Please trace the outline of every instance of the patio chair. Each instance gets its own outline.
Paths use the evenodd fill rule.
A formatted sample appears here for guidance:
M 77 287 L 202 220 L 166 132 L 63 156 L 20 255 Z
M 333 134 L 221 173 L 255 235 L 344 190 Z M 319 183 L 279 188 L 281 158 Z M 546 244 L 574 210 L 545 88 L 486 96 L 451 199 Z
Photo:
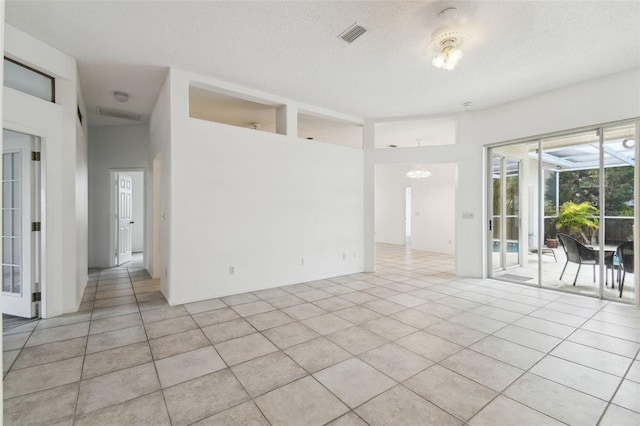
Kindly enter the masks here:
M 620 260 L 620 264 L 622 272 L 622 277 L 620 278 L 619 287 L 620 299 L 622 296 L 623 288 L 626 272 L 634 273 L 634 246 L 633 241 L 628 241 L 621 244 L 617 247 L 617 253 Z
M 575 239 L 565 234 L 557 233 L 558 237 L 565 253 L 567 259 L 559 279 L 561 280 L 564 273 L 569 262 L 576 263 L 578 264 L 578 269 L 573 284 L 575 286 L 580 270 L 582 264 L 593 265 L 593 279 L 595 283 L 595 267 L 598 263 L 598 251 L 592 249 L 587 247 Z

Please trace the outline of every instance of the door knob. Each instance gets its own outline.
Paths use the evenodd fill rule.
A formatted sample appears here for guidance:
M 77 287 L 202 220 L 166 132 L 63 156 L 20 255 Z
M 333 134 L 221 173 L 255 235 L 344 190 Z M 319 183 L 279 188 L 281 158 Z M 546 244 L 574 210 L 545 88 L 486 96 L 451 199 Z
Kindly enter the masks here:
M 134 221 L 130 221 L 130 224 L 134 224 Z

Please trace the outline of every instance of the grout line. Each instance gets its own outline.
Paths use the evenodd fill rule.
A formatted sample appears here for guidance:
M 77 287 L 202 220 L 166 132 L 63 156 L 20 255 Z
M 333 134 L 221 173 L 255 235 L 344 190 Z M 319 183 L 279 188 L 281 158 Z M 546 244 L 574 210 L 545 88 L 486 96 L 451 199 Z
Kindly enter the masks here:
M 513 323 L 525 317 L 528 317 L 533 319 L 547 321 L 551 323 L 564 326 L 574 328 L 568 335 L 563 338 L 560 338 L 556 336 L 548 335 L 559 340 L 559 342 L 548 351 L 543 351 L 543 356 L 539 360 L 534 363 L 527 369 L 521 369 L 522 373 L 501 391 L 496 393 L 496 396 L 492 399 L 480 409 L 476 411 L 472 417 L 476 415 L 480 412 L 500 395 L 504 395 L 507 399 L 508 397 L 502 393 L 509 388 L 525 374 L 530 372 L 530 370 L 536 366 L 540 362 L 548 356 L 552 356 L 551 352 L 561 344 L 568 340 L 573 334 L 579 330 L 582 330 L 582 326 L 588 321 L 592 320 L 594 316 L 601 312 L 605 308 L 610 305 L 608 301 L 604 304 L 598 307 L 598 309 L 589 317 L 585 319 L 581 316 L 578 316 L 564 312 L 560 311 L 556 311 L 564 315 L 571 315 L 584 320 L 578 327 L 565 324 L 555 321 L 550 321 L 543 318 L 538 318 L 531 315 L 541 309 L 551 309 L 556 310 L 548 307 L 549 304 L 558 302 L 560 301 L 557 300 L 565 296 L 559 296 L 553 300 L 549 300 L 544 298 L 522 294 L 520 294 L 531 289 L 521 285 L 522 289 L 512 293 L 507 291 L 508 294 L 504 294 L 501 296 L 495 296 L 495 293 L 490 295 L 485 292 L 473 291 L 482 288 L 482 281 L 475 283 L 466 283 L 458 281 L 452 274 L 451 279 L 445 279 L 442 281 L 437 283 L 433 283 L 426 287 L 418 287 L 410 285 L 405 283 L 411 279 L 421 279 L 422 274 L 415 274 L 411 272 L 412 269 L 407 262 L 407 264 L 402 263 L 402 267 L 392 268 L 387 268 L 387 272 L 381 272 L 385 269 L 380 270 L 377 274 L 375 273 L 364 275 L 361 279 L 357 279 L 352 280 L 345 284 L 335 283 L 337 282 L 329 281 L 332 287 L 335 286 L 339 286 L 353 290 L 353 293 L 358 292 L 363 293 L 368 295 L 367 290 L 371 290 L 377 288 L 385 288 L 393 291 L 398 294 L 406 294 L 407 292 L 414 291 L 420 289 L 426 289 L 430 291 L 435 291 L 435 289 L 429 290 L 430 287 L 437 287 L 446 286 L 452 283 L 459 283 L 465 285 L 455 286 L 457 292 L 453 294 L 443 294 L 441 299 L 452 297 L 456 297 L 466 301 L 472 302 L 478 304 L 478 306 L 471 308 L 466 308 L 462 309 L 455 307 L 439 303 L 437 300 L 425 300 L 425 303 L 423 305 L 434 303 L 440 304 L 447 307 L 460 310 L 462 314 L 469 313 L 476 309 L 484 306 L 496 309 L 502 309 L 489 304 L 498 300 L 502 300 L 513 303 L 523 303 L 505 298 L 508 297 L 523 296 L 527 297 L 536 298 L 540 300 L 546 302 L 539 306 L 532 306 L 533 310 L 527 314 L 523 314 L 519 312 L 514 312 L 504 309 L 505 311 L 519 315 L 520 315 L 520 318 L 510 322 L 498 320 L 481 314 L 475 314 L 482 316 L 482 317 L 492 321 L 497 321 L 505 323 L 505 325 L 499 329 L 494 331 L 491 333 L 486 333 L 466 326 L 466 325 L 453 322 L 451 319 L 456 317 L 457 315 L 447 318 L 442 318 L 436 316 L 438 320 L 438 324 L 447 322 L 461 326 L 467 328 L 471 330 L 482 332 L 485 336 L 478 340 L 473 342 L 468 345 L 462 345 L 456 342 L 452 342 L 460 346 L 460 348 L 456 352 L 426 368 L 416 373 L 410 377 L 401 382 L 397 381 L 391 377 L 396 385 L 391 387 L 400 386 L 406 387 L 404 383 L 417 375 L 422 373 L 434 365 L 440 365 L 441 367 L 449 369 L 443 365 L 439 364 L 442 362 L 449 358 L 449 357 L 459 353 L 464 350 L 468 350 L 476 353 L 480 353 L 469 347 L 474 344 L 489 336 L 493 336 L 497 338 L 501 338 L 493 334 L 509 325 L 515 325 Z M 380 283 L 376 284 L 372 284 L 374 286 L 366 289 L 353 289 L 346 284 L 358 281 L 362 281 L 371 284 L 368 280 L 385 279 L 382 277 L 393 275 L 407 276 L 408 278 L 402 281 L 397 281 L 393 280 Z M 305 375 L 299 378 L 290 381 L 266 392 L 262 394 L 257 396 L 256 398 L 267 393 L 288 385 L 289 384 L 295 381 L 300 380 L 308 376 L 310 376 L 332 395 L 336 396 L 338 400 L 343 401 L 327 388 L 314 377 L 312 373 L 307 372 L 305 369 L 300 366 L 305 373 Z M 271 341 L 267 336 L 262 333 L 268 330 L 274 328 L 274 327 L 260 331 L 250 322 L 246 319 L 253 316 L 271 312 L 280 312 L 288 316 L 286 312 L 283 309 L 278 308 L 274 311 L 270 311 L 253 315 L 245 316 L 239 315 L 240 319 L 246 322 L 258 333 L 262 336 L 269 341 Z M 242 387 L 245 392 L 249 395 L 249 398 L 254 404 L 266 419 L 266 417 L 260 408 L 255 402 L 255 398 L 251 397 L 242 383 L 238 379 L 231 367 L 229 367 L 222 357 L 219 354 L 215 348 L 214 344 L 207 338 L 209 345 L 213 347 L 216 352 L 219 355 L 227 369 L 232 373 L 235 378 Z M 321 307 L 315 304 L 315 302 L 319 302 L 323 300 L 334 297 L 339 297 L 344 300 L 346 300 L 355 305 L 351 307 L 361 307 L 366 309 L 362 303 L 356 303 L 352 302 L 347 299 L 343 298 L 341 296 L 346 295 L 343 293 L 339 294 L 335 294 L 331 293 L 326 299 L 322 299 L 317 300 L 310 302 L 301 299 L 302 303 L 298 305 L 309 303 L 313 306 Z M 140 303 L 145 303 L 139 301 L 133 285 L 133 277 L 131 276 L 131 272 L 128 267 L 125 268 L 129 281 L 130 288 L 134 291 L 134 296 L 138 314 L 142 319 L 142 312 L 140 309 Z M 463 293 L 473 293 L 481 295 L 491 299 L 484 302 L 479 302 L 475 300 L 467 299 L 462 297 L 456 296 Z M 251 359 L 237 365 L 239 365 L 253 361 L 263 356 L 267 356 L 276 353 L 281 352 L 290 360 L 295 364 L 299 366 L 299 364 L 288 355 L 284 350 L 287 348 L 283 349 L 274 344 L 278 351 Z M 301 288 L 300 286 L 308 285 L 308 283 L 301 283 L 290 286 L 283 286 L 279 287 L 289 295 L 296 296 L 299 292 L 294 293 L 290 290 Z M 618 387 L 610 399 L 609 404 L 606 408 L 601 415 L 601 419 L 604 414 L 608 408 L 616 394 L 620 386 L 625 379 L 624 378 L 628 374 L 629 370 L 633 364 L 633 359 L 626 372 L 624 377 L 619 381 Z M 363 353 L 366 353 L 380 347 L 388 344 L 392 344 L 396 345 L 396 341 L 407 336 L 402 336 L 397 339 L 393 340 L 388 340 L 385 336 L 381 336 L 384 340 L 384 342 L 374 348 L 368 350 Z M 97 300 L 96 298 L 100 288 L 100 276 L 103 271 L 98 271 L 98 279 L 95 286 L 96 290 L 93 292 L 93 304 Z M 355 355 L 350 353 L 350 359 L 355 358 L 369 365 L 374 369 L 387 377 L 387 374 L 380 370 L 376 367 L 371 365 L 365 361 L 360 358 L 361 354 Z M 203 328 L 193 319 L 194 314 L 185 309 L 188 313 L 184 316 L 189 316 L 192 321 L 196 324 L 198 330 L 202 333 Z M 403 290 L 398 292 L 395 287 L 399 285 L 405 285 L 410 286 L 415 288 L 415 290 Z M 150 352 L 152 353 L 151 348 L 149 344 L 149 336 L 148 336 L 144 321 L 142 321 L 142 326 L 145 333 L 146 341 Z M 417 310 L 407 306 L 399 305 L 403 307 L 402 308 L 401 312 L 411 309 L 412 311 L 419 312 L 429 315 L 429 313 Z M 87 340 L 85 346 L 85 355 L 83 359 L 83 367 L 81 370 L 81 374 L 84 367 L 84 363 L 87 355 L 86 351 L 88 347 L 88 341 L 90 336 L 88 333 L 86 337 Z M 219 298 L 227 307 L 231 309 L 235 312 L 234 306 L 245 304 L 245 303 L 237 304 L 232 306 L 227 302 L 222 299 L 224 298 Z M 377 318 L 383 318 L 395 319 L 391 316 L 394 313 L 388 314 L 381 314 L 376 311 L 376 315 L 381 315 Z M 105 281 L 119 278 L 113 278 L 120 273 L 119 272 L 115 274 L 105 274 Z M 488 355 L 482 354 L 482 355 L 515 368 L 519 368 L 508 363 L 494 358 Z M 586 395 L 593 396 L 582 391 L 573 388 L 565 384 L 559 383 L 561 385 Z M 429 325 L 423 328 L 413 327 L 418 329 L 414 332 L 416 333 L 420 331 L 429 333 L 428 329 Z M 156 378 L 158 379 L 158 383 L 160 383 L 159 376 L 155 362 L 152 354 L 152 358 L 151 362 L 153 362 L 156 373 Z M 346 404 L 345 404 L 350 410 L 337 418 L 341 417 L 350 413 L 354 413 L 354 415 L 360 417 L 355 413 L 354 409 L 352 409 Z M 91 310 L 90 319 L 90 326 L 93 320 L 93 316 L 96 309 L 95 306 L 92 306 Z M 309 286 L 311 290 L 318 291 L 324 291 L 324 287 L 320 286 L 320 287 Z M 569 302 L 568 306 L 575 306 L 576 309 L 589 309 L 593 310 L 593 308 L 588 308 L 583 306 L 570 304 Z M 79 397 L 79 393 L 80 385 L 82 381 L 82 376 L 78 385 L 78 397 L 76 400 L 76 406 L 74 412 L 74 421 L 75 419 L 75 410 L 77 410 L 77 402 Z M 486 386 L 457 372 L 453 373 L 458 374 L 465 378 L 485 387 Z M 548 334 L 535 330 L 528 329 L 523 327 L 525 330 L 543 335 L 547 335 Z M 169 415 L 168 408 L 164 395 L 164 391 L 161 387 L 160 390 L 162 392 L 163 398 L 167 412 Z M 358 327 L 363 328 L 361 324 L 357 324 L 347 320 L 352 325 L 348 328 L 354 327 Z M 303 320 L 299 320 L 296 318 L 292 318 L 293 323 L 298 323 L 304 325 Z M 387 391 L 387 390 L 373 396 L 368 400 L 359 405 L 365 404 L 372 399 Z M 420 269 L 424 269 L 426 267 L 420 262 L 422 264 L 418 265 L 414 264 L 413 271 L 416 267 Z M 382 298 L 374 295 L 377 301 L 383 300 L 389 302 L 388 297 Z M 388 261 L 389 263 L 398 265 L 394 258 L 389 258 Z M 245 403 L 246 401 L 240 403 L 226 408 L 222 412 L 241 404 Z M 516 401 L 516 402 L 525 406 L 533 410 L 539 411 L 521 402 Z M 269 299 L 263 299 L 258 297 L 259 301 L 263 301 L 270 305 Z M 123 305 L 116 305 L 112 307 L 100 308 L 96 308 L 99 309 L 103 309 L 116 308 L 119 306 L 125 306 Z M 165 308 L 164 306 L 158 306 L 153 309 L 144 312 L 155 310 Z M 103 318 L 106 319 L 113 318 L 128 314 L 122 314 L 120 315 L 116 315 L 109 317 Z M 401 348 L 410 352 L 415 353 L 409 349 L 404 347 L 405 346 L 400 345 Z M 489 287 L 493 291 L 500 291 L 505 292 L 505 290 L 496 289 Z M 577 362 L 567 360 L 567 361 L 577 365 L 582 365 Z M 427 399 L 420 396 L 420 398 L 425 400 L 432 404 L 434 403 Z M 526 348 L 526 346 L 513 342 L 509 342 Z M 220 323 L 213 324 L 211 325 L 216 325 L 225 323 L 230 321 L 224 321 Z M 320 335 L 319 338 L 327 338 L 327 335 Z M 438 275 L 442 274 L 442 272 L 434 272 L 434 275 Z M 429 359 L 421 355 L 416 353 L 417 355 L 430 361 Z M 111 331 L 117 331 L 123 329 L 117 329 L 115 330 L 109 330 L 103 333 Z M 149 394 L 144 394 L 133 399 L 136 399 Z M 404 325 L 414 326 L 400 321 Z M 435 335 L 446 340 L 450 340 L 444 337 L 439 336 Z M 172 333 L 171 335 L 182 333 L 181 331 L 176 333 Z M 604 336 L 614 337 L 616 336 L 610 336 L 607 334 L 603 334 Z M 168 318 L 164 320 L 171 320 L 176 318 Z M 204 376 L 200 376 L 190 380 L 197 379 Z M 108 300 L 112 298 L 99 299 L 102 300 Z M 471 418 L 463 423 L 467 424 Z M 336 311 L 329 312 L 334 315 Z M 552 417 L 547 414 L 543 413 L 545 416 Z M 30 332 L 32 333 L 35 332 L 36 328 Z M 302 344 L 307 343 L 308 341 L 299 343 Z M 545 289 L 539 289 L 543 291 L 548 291 Z M 566 303 L 566 301 L 562 301 L 559 303 Z M 593 367 L 583 366 L 586 368 L 591 368 Z M 235 338 L 230 338 L 232 339 L 225 340 L 225 342 L 230 340 Z M 293 324 L 292 323 L 283 324 L 283 325 Z M 598 332 L 594 332 L 592 333 L 602 334 Z M 141 342 L 137 342 L 133 344 L 143 343 Z M 102 407 L 101 409 L 108 408 L 106 407 Z M 136 275 L 136 279 L 140 276 Z M 106 289 L 103 291 L 111 291 Z M 552 380 L 549 380 L 553 382 L 558 383 Z M 253 292 L 249 293 L 255 295 Z M 572 293 L 570 295 L 575 297 Z M 341 308 L 337 311 L 343 310 Z M 219 342 L 215 344 L 222 343 L 223 342 Z M 409 391 L 413 392 L 410 388 Z M 208 310 L 203 312 L 209 312 Z M 96 321 L 100 321 L 97 318 Z M 606 324 L 612 324 L 611 322 Z M 125 327 L 125 329 L 131 327 Z M 507 341 L 509 340 L 503 339 L 501 339 Z M 122 347 L 130 346 L 126 345 Z M 593 349 L 599 349 L 598 347 Z M 636 352 L 636 356 L 639 354 Z M 115 371 L 121 371 L 120 369 Z M 315 280 L 318 281 L 323 281 L 321 280 Z M 119 296 L 113 296 L 116 297 L 121 297 Z M 331 366 L 325 367 L 330 368 Z M 113 283 L 116 285 L 118 283 Z M 534 350 L 536 349 L 528 348 Z M 548 380 L 550 379 L 542 378 Z M 31 338 L 31 335 L 28 337 Z M 593 370 L 600 371 L 595 369 Z M 405 268 L 407 269 L 405 272 Z M 374 332 L 374 334 L 378 334 Z M 586 345 L 590 347 L 592 346 Z M 217 415 L 217 413 L 213 415 Z M 457 418 L 457 416 L 453 416 Z M 252 302 L 245 302 L 250 303 Z M 348 309 L 350 308 L 343 308 Z M 340 332 L 341 330 L 337 331 Z M 447 412 L 446 410 L 443 411 Z M 334 421 L 335 419 L 331 420 Z
M 640 353 L 640 347 L 636 352 L 636 353 L 632 361 L 627 368 L 625 372 L 618 385 L 613 393 L 599 419 L 597 423 L 598 425 L 602 420 L 612 404 L 616 396 L 625 380 L 630 380 L 626 378 L 634 363 Z M 621 407 L 633 412 L 637 412 L 626 407 Z

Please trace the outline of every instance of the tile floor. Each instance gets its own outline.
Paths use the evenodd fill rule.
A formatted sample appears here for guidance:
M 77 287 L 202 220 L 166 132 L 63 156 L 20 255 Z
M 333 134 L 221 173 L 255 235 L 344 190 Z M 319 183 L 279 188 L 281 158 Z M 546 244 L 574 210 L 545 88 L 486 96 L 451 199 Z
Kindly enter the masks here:
M 134 265 L 93 273 L 79 313 L 22 325 L 4 332 L 4 424 L 83 425 L 89 424 L 258 425 L 464 425 L 640 424 L 640 310 L 632 306 L 493 281 L 455 278 L 452 257 L 379 245 L 377 274 L 356 274 L 171 307 L 159 293 L 159 284 Z

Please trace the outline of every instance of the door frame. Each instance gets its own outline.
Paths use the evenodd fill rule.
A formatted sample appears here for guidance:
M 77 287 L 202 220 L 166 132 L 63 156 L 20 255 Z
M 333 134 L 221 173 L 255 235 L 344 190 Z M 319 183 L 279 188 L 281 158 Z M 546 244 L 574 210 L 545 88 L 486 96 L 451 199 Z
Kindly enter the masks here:
M 412 220 L 413 204 L 412 193 L 412 189 L 411 185 L 405 187 L 405 247 L 411 247 L 412 235 L 413 235 Z
M 486 202 L 488 219 L 491 221 L 491 229 L 488 230 L 487 237 L 488 242 L 487 267 L 489 277 L 493 278 L 495 272 L 516 268 L 523 264 L 523 246 L 526 241 L 523 242 L 522 229 L 522 200 L 523 192 L 522 169 L 522 160 L 511 156 L 498 153 L 494 153 L 494 147 L 490 147 L 488 151 L 488 174 L 487 181 L 488 197 Z M 505 164 L 507 160 L 517 163 L 518 171 L 518 183 L 517 187 L 518 195 L 517 227 L 518 247 L 518 262 L 514 265 L 507 265 L 508 246 L 506 237 L 507 229 L 507 224 L 506 203 L 507 199 L 506 186 L 507 173 Z M 494 195 L 493 182 L 494 177 L 493 170 L 493 159 L 498 156 L 500 160 L 500 165 L 499 176 L 501 188 L 500 211 L 500 257 L 499 266 L 493 265 L 493 229 L 495 225 L 493 206 L 493 199 Z
M 117 189 L 115 184 L 117 173 L 129 173 L 142 172 L 143 182 L 143 216 L 144 220 L 143 229 L 143 268 L 146 268 L 146 261 L 148 257 L 147 253 L 149 249 L 147 242 L 147 213 L 148 209 L 147 202 L 147 193 L 148 187 L 147 180 L 147 168 L 143 167 L 134 167 L 132 168 L 109 168 L 109 179 L 108 183 L 110 188 L 109 195 L 109 210 L 108 214 L 109 222 L 108 227 L 109 231 L 108 248 L 109 262 L 107 267 L 113 267 L 117 266 L 116 257 L 111 255 L 111 253 L 116 253 L 118 248 L 116 235 L 117 231 L 116 221 L 114 220 L 113 215 L 117 208 Z
M 47 189 L 47 141 L 50 136 L 46 130 L 15 122 L 3 120 L 3 129 L 15 132 L 26 134 L 40 138 L 40 198 L 38 203 L 33 197 L 32 210 L 29 216 L 33 215 L 34 205 L 39 205 L 40 210 L 39 214 L 40 218 L 40 242 L 37 248 L 32 243 L 30 264 L 32 268 L 35 260 L 39 261 L 40 273 L 40 293 L 41 295 L 39 308 L 36 312 L 36 318 L 47 318 L 47 301 L 48 297 L 47 286 L 47 254 L 46 250 L 47 244 L 47 205 L 46 201 Z M 30 289 L 32 293 L 36 290 L 34 282 Z M 36 274 L 32 274 L 31 280 L 34 280 Z M 28 217 L 28 222 L 32 221 L 32 217 Z M 30 233 L 28 238 L 32 238 L 32 233 Z M 2 190 L 0 187 L 0 194 Z

